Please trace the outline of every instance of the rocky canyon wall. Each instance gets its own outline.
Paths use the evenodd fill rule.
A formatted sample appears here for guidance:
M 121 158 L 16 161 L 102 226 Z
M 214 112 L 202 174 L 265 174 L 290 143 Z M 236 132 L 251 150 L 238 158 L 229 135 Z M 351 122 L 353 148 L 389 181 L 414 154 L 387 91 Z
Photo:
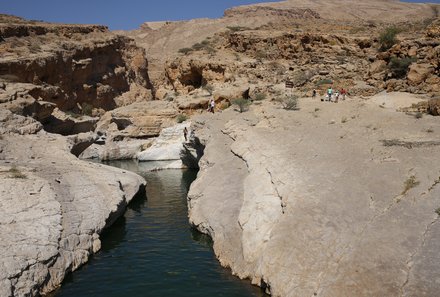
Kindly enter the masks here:
M 98 116 L 109 110 L 138 101 L 145 101 L 153 98 L 152 89 L 148 75 L 148 63 L 143 49 L 138 48 L 130 38 L 112 34 L 102 26 L 58 25 L 42 23 L 33 24 L 18 18 L 3 16 L 0 20 L 0 33 L 4 38 L 0 45 L 1 56 L 0 61 L 0 105 L 18 114 L 32 116 L 44 123 L 53 120 L 51 111 L 55 108 L 65 112 Z

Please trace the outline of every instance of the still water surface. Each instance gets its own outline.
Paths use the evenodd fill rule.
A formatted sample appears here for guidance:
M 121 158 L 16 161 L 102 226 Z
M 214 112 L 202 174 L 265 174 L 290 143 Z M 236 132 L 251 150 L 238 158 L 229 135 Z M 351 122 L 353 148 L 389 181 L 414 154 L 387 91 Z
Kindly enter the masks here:
M 130 161 L 109 163 L 110 165 L 137 172 L 146 178 L 148 184 L 145 196 L 136 198 L 129 206 L 126 214 L 102 235 L 102 250 L 80 269 L 69 276 L 54 296 L 58 297 L 83 296 L 130 296 L 181 297 L 216 296 L 240 297 L 251 296 L 267 296 L 260 289 L 232 276 L 230 271 L 220 266 L 213 253 L 210 239 L 194 230 L 188 225 L 186 197 L 191 182 L 195 179 L 197 172 L 190 170 L 171 170 L 147 172 L 149 166 L 155 166 L 151 163 L 137 163 Z

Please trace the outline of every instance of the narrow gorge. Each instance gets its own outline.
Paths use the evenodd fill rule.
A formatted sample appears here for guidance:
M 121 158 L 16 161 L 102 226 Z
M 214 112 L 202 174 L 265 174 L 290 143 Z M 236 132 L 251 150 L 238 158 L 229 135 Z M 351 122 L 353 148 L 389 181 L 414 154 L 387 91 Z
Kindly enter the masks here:
M 392 0 L 375 0 L 362 3 L 350 0 L 288 0 L 230 8 L 221 18 L 180 21 L 146 22 L 134 31 L 113 31 L 102 25 L 54 24 L 0 13 L 0 297 L 25 296 L 131 295 L 180 296 L 338 296 L 437 296 L 440 286 L 440 267 L 438 259 L 440 228 L 440 4 L 408 3 Z M 215 104 L 212 113 L 207 111 L 208 104 Z

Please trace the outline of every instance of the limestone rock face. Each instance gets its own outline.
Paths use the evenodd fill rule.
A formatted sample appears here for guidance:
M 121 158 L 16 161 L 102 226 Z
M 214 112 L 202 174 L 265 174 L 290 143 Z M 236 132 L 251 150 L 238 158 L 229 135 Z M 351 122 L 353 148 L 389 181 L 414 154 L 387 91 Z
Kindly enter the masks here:
M 183 123 L 167 128 L 163 129 L 158 137 L 153 141 L 152 145 L 142 152 L 138 153 L 137 157 L 139 161 L 153 161 L 176 160 L 180 160 L 181 152 L 183 149 L 183 144 L 185 141 L 184 134 L 183 132 L 186 127 L 188 130 L 191 123 Z M 189 138 L 189 130 L 187 137 Z
M 136 103 L 115 109 L 105 114 L 97 124 L 96 130 L 102 132 L 106 132 L 114 137 L 125 138 L 123 137 L 140 138 L 155 137 L 159 135 L 162 128 L 168 127 L 175 123 L 175 118 L 178 114 L 177 110 L 172 103 L 165 101 L 146 101 L 148 102 Z
M 14 134 L 26 135 L 27 134 L 34 134 L 43 129 L 42 124 L 32 119 L 24 117 L 14 114 L 8 110 L 4 110 L 0 109 L 0 135 L 13 133 Z
M 91 145 L 79 155 L 79 159 L 98 159 L 102 161 L 120 160 L 124 160 L 135 159 L 140 151 L 141 152 L 143 146 L 151 144 L 152 140 L 143 140 L 125 139 L 121 141 L 116 141 L 108 140 L 104 145 L 96 144 Z
M 58 125 L 58 120 L 50 116 L 55 107 L 64 112 L 68 112 L 78 116 L 96 114 L 138 101 L 150 100 L 153 96 L 148 74 L 148 65 L 144 50 L 136 46 L 132 39 L 110 33 L 105 26 L 68 25 L 31 22 L 18 18 L 3 16 L 0 19 L 0 34 L 4 39 L 0 45 L 1 56 L 0 61 L 0 107 L 25 116 L 31 116 L 45 124 Z
M 103 229 L 112 224 L 124 211 L 127 204 L 145 184 L 144 178 L 132 173 L 98 164 L 81 161 L 69 153 L 71 144 L 63 137 L 43 132 L 31 134 L 39 130 L 29 129 L 29 122 L 33 119 L 14 121 L 21 116 L 16 115 L 9 121 L 15 125 L 7 131 L 2 130 L 0 144 L 0 176 L 1 180 L 0 195 L 0 296 L 33 296 L 51 291 L 60 285 L 66 274 L 75 270 L 87 261 L 89 256 L 101 249 L 99 236 Z
M 431 279 L 440 272 L 437 254 L 440 227 L 437 209 L 440 204 L 438 135 L 440 126 L 436 118 L 428 116 L 411 120 L 405 114 L 373 104 L 348 100 L 337 104 L 327 104 L 307 98 L 299 101 L 300 111 L 285 111 L 269 103 L 253 106 L 249 112 L 238 114 L 229 109 L 220 114 L 208 115 L 193 120 L 196 137 L 205 145 L 204 154 L 199 163 L 200 171 L 188 194 L 189 215 L 192 225 L 213 237 L 215 253 L 223 266 L 230 267 L 238 277 L 251 279 L 252 283 L 265 287 L 275 296 L 435 296 L 440 286 Z M 425 127 L 431 127 L 430 133 L 425 132 Z

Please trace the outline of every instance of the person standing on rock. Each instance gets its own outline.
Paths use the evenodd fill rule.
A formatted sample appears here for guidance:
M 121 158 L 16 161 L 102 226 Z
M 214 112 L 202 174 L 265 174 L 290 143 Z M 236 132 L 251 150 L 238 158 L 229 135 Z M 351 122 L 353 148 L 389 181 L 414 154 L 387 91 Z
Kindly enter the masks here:
M 315 88 L 314 90 L 313 88 L 312 94 L 312 98 L 315 98 L 317 93 Z
M 340 92 L 341 96 L 342 96 L 342 100 L 345 100 L 346 94 L 347 92 L 343 87 Z
M 333 90 L 331 86 L 330 86 L 328 90 L 327 91 L 328 100 L 330 103 L 332 98 L 333 92 Z
M 215 103 L 214 99 L 211 99 L 210 106 L 210 110 L 214 115 Z
M 187 137 L 188 131 L 186 127 L 184 127 L 183 134 L 184 134 L 185 142 L 187 141 Z

